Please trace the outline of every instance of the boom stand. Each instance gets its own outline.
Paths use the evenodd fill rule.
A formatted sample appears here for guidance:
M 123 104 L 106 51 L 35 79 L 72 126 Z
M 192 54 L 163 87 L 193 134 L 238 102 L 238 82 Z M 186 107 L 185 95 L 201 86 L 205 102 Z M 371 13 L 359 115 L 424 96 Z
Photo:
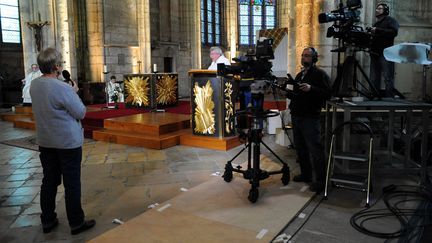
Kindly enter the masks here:
M 262 123 L 265 118 L 270 117 L 278 116 L 280 112 L 268 111 L 264 111 L 262 107 L 264 94 L 252 94 L 252 103 L 255 104 L 254 100 L 259 102 L 257 106 L 248 108 L 244 111 L 240 111 L 236 113 L 236 116 L 245 115 L 252 120 L 252 125 L 247 134 L 247 142 L 245 147 L 240 151 L 230 160 L 229 160 L 225 166 L 225 171 L 223 177 L 226 182 L 230 182 L 233 177 L 233 171 L 243 174 L 243 177 L 249 181 L 251 185 L 248 198 L 250 202 L 255 203 L 259 197 L 259 193 L 258 189 L 260 180 L 263 180 L 274 174 L 282 174 L 282 178 L 281 178 L 283 185 L 287 185 L 290 180 L 290 171 L 288 165 L 262 141 Z M 261 170 L 260 165 L 260 146 L 261 144 L 265 146 L 283 165 L 281 170 L 275 171 L 269 171 Z M 241 169 L 243 168 L 239 165 L 234 168 L 231 163 L 246 149 L 248 149 L 248 163 L 246 171 Z

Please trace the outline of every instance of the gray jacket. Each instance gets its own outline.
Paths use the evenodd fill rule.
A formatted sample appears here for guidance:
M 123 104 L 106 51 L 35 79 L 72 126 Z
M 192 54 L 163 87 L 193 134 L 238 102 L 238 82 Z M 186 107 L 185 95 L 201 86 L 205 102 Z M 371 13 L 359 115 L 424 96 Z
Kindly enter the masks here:
M 40 146 L 50 148 L 69 149 L 81 147 L 83 143 L 83 131 L 80 120 L 84 118 L 86 111 L 85 107 L 78 95 L 74 91 L 71 86 L 57 79 L 42 76 L 32 81 L 30 89 L 30 93 L 32 100 L 32 109 L 35 117 L 36 125 L 37 141 Z

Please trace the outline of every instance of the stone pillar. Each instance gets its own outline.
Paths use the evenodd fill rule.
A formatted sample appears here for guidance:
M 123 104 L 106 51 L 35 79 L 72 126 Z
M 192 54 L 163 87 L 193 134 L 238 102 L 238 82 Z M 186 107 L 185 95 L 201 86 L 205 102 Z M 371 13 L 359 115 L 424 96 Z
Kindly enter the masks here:
M 27 25 L 28 22 L 43 21 L 49 21 L 49 24 L 42 27 L 42 32 L 43 42 L 41 48 L 42 49 L 49 47 L 56 47 L 55 30 L 56 19 L 53 13 L 55 9 L 52 4 L 52 0 L 19 0 L 20 12 L 20 17 L 22 37 L 23 52 L 24 62 L 24 69 L 29 71 L 31 64 L 36 63 L 38 52 L 36 47 L 35 36 L 35 30 Z
M 201 21 L 200 23 L 201 17 L 200 4 L 200 0 L 194 0 L 190 6 L 189 6 L 188 10 L 189 22 L 192 27 L 191 43 L 192 55 L 192 69 L 200 69 L 201 67 Z
M 77 77 L 76 54 L 75 47 L 73 21 L 74 21 L 73 14 L 73 4 L 72 0 L 56 0 L 55 3 L 55 11 L 54 15 L 56 16 L 56 37 L 58 46 L 58 50 L 62 53 L 64 63 L 62 68 L 69 71 L 73 79 Z
M 277 16 L 280 29 L 281 28 L 287 28 L 288 30 L 287 38 L 288 38 L 287 59 L 287 67 L 288 73 L 295 74 L 295 70 L 297 59 L 296 61 L 295 42 L 296 38 L 295 17 L 296 17 L 295 10 L 295 0 L 287 0 L 283 1 L 277 1 Z
M 230 55 L 226 57 L 230 60 L 235 57 L 237 56 L 237 51 L 238 27 L 238 1 L 236 0 L 226 0 L 226 7 L 224 10 L 226 13 L 226 32 L 229 50 Z
M 141 61 L 141 68 L 140 72 L 147 73 L 152 72 L 151 53 L 150 28 L 150 9 L 149 0 L 138 0 L 137 4 L 138 8 L 138 31 L 139 53 L 139 61 Z
M 87 31 L 88 45 L 89 67 L 89 75 L 90 81 L 95 81 L 104 82 L 106 77 L 105 78 L 103 74 L 104 56 L 104 49 L 103 36 L 104 32 L 103 27 L 103 0 L 89 0 L 86 2 L 87 16 Z

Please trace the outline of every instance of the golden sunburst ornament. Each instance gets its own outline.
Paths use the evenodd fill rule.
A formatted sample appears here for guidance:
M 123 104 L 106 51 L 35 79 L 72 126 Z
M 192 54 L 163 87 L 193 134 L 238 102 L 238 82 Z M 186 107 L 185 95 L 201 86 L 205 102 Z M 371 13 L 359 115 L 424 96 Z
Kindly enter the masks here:
M 211 86 L 210 81 L 207 81 L 206 86 L 200 87 L 196 81 L 193 91 L 195 97 L 194 102 L 196 106 L 195 108 L 194 117 L 195 125 L 194 132 L 205 134 L 215 134 L 215 115 L 213 111 L 215 106 L 212 98 L 213 90 Z
M 234 127 L 234 123 L 230 121 L 232 121 L 234 114 L 234 107 L 233 103 L 231 99 L 231 94 L 232 96 L 233 90 L 232 83 L 227 82 L 225 85 L 224 95 L 225 113 L 225 130 L 227 133 L 231 133 L 233 131 Z
M 147 77 L 145 78 L 141 76 L 136 76 L 134 77 L 127 77 L 126 81 L 125 82 L 125 89 L 128 93 L 128 97 L 126 98 L 125 103 L 131 103 L 132 105 L 145 106 L 149 106 L 150 102 L 149 91 L 150 87 L 149 86 L 149 78 Z
M 156 85 L 156 93 L 157 95 L 156 100 L 157 104 L 161 104 L 163 105 L 175 103 L 177 98 L 177 76 L 168 75 L 158 76 L 158 81 Z

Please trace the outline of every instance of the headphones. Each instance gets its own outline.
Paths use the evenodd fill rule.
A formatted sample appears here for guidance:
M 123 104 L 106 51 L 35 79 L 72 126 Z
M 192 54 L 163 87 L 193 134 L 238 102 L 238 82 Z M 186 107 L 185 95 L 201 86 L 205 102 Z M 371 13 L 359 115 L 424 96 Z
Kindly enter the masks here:
M 376 6 L 379 7 L 377 6 L 382 6 L 383 8 L 383 15 L 384 15 L 388 16 L 389 14 L 389 6 L 385 3 L 380 3 Z
M 318 53 L 315 48 L 311 47 L 306 48 L 309 49 L 312 51 L 312 63 L 316 63 L 318 60 Z

